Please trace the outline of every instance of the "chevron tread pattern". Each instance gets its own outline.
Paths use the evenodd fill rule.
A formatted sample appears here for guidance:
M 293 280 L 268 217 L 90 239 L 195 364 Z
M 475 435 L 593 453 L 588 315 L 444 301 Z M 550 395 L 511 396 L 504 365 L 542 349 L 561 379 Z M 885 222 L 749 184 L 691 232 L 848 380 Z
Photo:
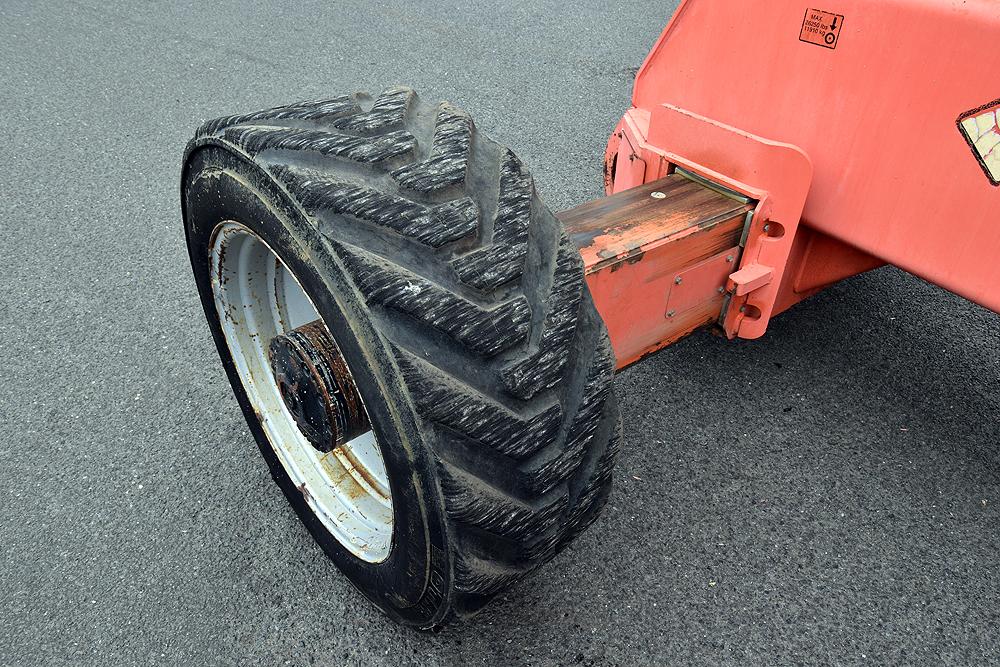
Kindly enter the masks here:
M 453 614 L 467 615 L 551 558 L 596 518 L 608 495 L 619 436 L 618 415 L 611 388 L 615 364 L 604 327 L 586 291 L 581 258 L 536 194 L 532 177 L 514 154 L 479 134 L 468 113 L 450 104 L 426 104 L 407 88 L 392 88 L 373 99 L 363 94 L 295 104 L 209 121 L 197 133 L 232 145 L 264 166 L 322 232 L 366 303 L 373 321 L 386 339 L 437 462 L 438 484 L 453 538 Z M 472 455 L 456 456 L 442 433 Z M 378 234 L 379 244 L 364 242 Z

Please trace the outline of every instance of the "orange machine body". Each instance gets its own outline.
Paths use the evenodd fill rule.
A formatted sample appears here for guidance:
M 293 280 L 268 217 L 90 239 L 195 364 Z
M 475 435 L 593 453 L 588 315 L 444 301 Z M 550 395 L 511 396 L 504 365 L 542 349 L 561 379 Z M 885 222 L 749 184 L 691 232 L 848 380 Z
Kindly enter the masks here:
M 1000 7 L 991 0 L 684 0 L 637 74 L 631 107 L 612 136 L 605 156 L 608 194 L 661 179 L 679 168 L 745 196 L 756 205 L 738 261 L 742 275 L 734 275 L 719 322 L 730 337 L 754 338 L 764 333 L 770 317 L 836 281 L 888 262 L 996 311 L 1000 311 L 1000 84 Z M 659 298 L 641 290 L 626 290 L 594 272 L 589 284 L 610 330 L 636 330 L 613 323 L 635 309 L 627 300 Z M 659 343 L 642 342 L 613 340 L 620 357 L 632 361 Z M 596 241 L 583 255 L 607 256 L 605 242 L 624 246 L 620 236 Z

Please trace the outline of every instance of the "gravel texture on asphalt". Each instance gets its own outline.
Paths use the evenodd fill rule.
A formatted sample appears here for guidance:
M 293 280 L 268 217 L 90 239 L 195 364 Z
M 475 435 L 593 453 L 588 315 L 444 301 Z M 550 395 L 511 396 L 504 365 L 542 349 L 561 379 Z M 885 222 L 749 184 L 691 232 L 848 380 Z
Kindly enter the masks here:
M 432 635 L 398 628 L 371 607 L 325 559 L 271 482 L 224 377 L 197 299 L 183 243 L 178 196 L 180 156 L 190 133 L 206 118 L 302 99 L 406 83 L 428 98 L 448 98 L 471 112 L 481 129 L 514 149 L 535 174 L 542 197 L 557 211 L 600 195 L 602 150 L 608 133 L 627 105 L 633 74 L 675 7 L 671 1 L 462 3 L 329 1 L 174 3 L 4 0 L 0 24 L 0 153 L 4 164 L 0 192 L 0 377 L 0 663 L 10 665 L 117 664 L 390 665 L 939 664 L 995 663 L 1000 639 L 997 555 L 1000 538 L 1000 317 L 890 267 L 847 281 L 779 317 L 759 341 L 733 343 L 698 334 L 618 376 L 626 440 L 610 503 L 601 521 L 556 560 L 471 622 Z

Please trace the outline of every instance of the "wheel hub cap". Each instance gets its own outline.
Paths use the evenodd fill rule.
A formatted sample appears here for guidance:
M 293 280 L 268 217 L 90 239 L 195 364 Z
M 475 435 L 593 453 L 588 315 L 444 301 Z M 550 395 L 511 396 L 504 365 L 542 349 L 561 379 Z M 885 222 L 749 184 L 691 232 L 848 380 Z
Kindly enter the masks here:
M 275 337 L 269 345 L 269 357 L 272 370 L 285 405 L 303 434 L 316 450 L 327 453 L 371 429 L 369 423 L 350 373 L 336 345 L 321 321 L 316 320 Z

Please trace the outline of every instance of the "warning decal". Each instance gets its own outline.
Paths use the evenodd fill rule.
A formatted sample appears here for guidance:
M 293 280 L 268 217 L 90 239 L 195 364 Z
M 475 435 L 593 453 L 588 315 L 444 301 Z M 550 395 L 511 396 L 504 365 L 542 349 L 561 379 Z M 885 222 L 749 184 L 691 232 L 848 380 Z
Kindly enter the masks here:
M 832 49 L 836 49 L 845 16 L 814 9 L 808 9 L 805 14 L 799 39 L 804 42 Z
M 982 107 L 972 110 L 961 115 L 958 120 L 958 126 L 963 135 L 990 181 L 993 185 L 1000 186 L 1000 125 L 1000 98 Z

